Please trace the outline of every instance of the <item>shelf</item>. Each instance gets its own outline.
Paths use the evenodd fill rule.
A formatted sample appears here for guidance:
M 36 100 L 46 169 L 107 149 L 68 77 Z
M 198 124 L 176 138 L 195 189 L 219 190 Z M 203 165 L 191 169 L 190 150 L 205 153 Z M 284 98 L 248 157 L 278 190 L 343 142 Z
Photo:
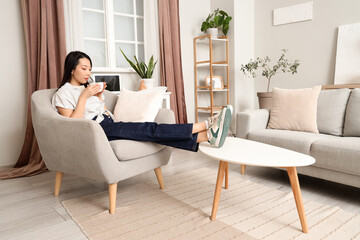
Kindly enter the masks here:
M 205 36 L 201 36 L 197 38 L 197 43 L 202 44 L 208 44 L 209 42 L 209 35 L 203 35 Z M 216 38 L 215 37 L 211 37 L 212 42 L 227 42 L 228 40 L 228 39 L 225 35 L 224 37 L 220 37 Z
M 216 89 L 214 90 L 212 91 L 214 92 L 228 92 L 228 89 Z M 200 90 L 196 90 L 199 92 L 210 92 L 210 89 L 202 89 Z
M 198 107 L 197 106 L 198 112 L 205 113 L 210 113 L 211 111 L 210 105 L 209 107 Z M 214 111 L 212 112 L 217 113 L 221 111 L 221 110 L 224 106 L 213 106 Z
M 213 38 L 211 38 L 211 39 L 213 43 L 225 42 L 229 41 L 227 39 Z M 204 39 L 198 40 L 197 43 L 200 44 L 209 44 L 209 42 L 208 38 L 206 38 Z
M 199 63 L 201 64 L 196 64 L 198 68 L 199 67 L 209 67 L 210 65 L 210 63 Z M 226 67 L 229 65 L 227 64 L 219 64 L 213 63 L 212 66 L 215 67 Z

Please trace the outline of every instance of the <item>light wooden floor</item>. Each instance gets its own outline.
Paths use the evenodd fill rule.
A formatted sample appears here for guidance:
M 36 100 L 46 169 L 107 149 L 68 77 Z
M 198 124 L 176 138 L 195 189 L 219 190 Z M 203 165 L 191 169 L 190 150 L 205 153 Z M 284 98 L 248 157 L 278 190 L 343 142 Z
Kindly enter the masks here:
M 53 193 L 55 174 L 52 172 L 47 172 L 36 176 L 6 180 L 0 180 L 0 239 L 72 239 L 86 239 L 86 237 L 72 220 L 65 210 L 62 206 L 61 201 L 102 191 L 107 190 L 107 185 L 99 183 L 99 184 L 74 176 L 64 174 L 63 181 L 59 197 L 54 197 Z M 304 176 L 299 176 L 303 198 L 310 199 L 330 205 L 335 205 L 347 211 L 355 212 L 360 214 L 360 189 L 329 182 L 322 180 Z M 200 153 L 194 153 L 176 149 L 173 153 L 172 157 L 168 165 L 162 168 L 166 188 L 166 176 L 193 169 L 205 167 L 217 169 L 219 163 L 214 160 L 208 160 L 205 156 Z M 274 182 L 283 184 L 281 190 L 290 192 L 291 188 L 289 182 L 286 172 L 276 169 L 256 167 L 248 167 L 246 174 L 242 177 L 258 181 L 265 179 L 270 184 Z M 138 183 L 139 182 L 149 178 L 155 178 L 155 172 L 151 171 L 144 174 L 119 182 L 118 186 Z M 236 174 L 240 176 L 240 166 L 230 164 L 229 184 L 231 189 L 231 176 Z M 216 180 L 216 176 L 214 176 L 214 184 Z

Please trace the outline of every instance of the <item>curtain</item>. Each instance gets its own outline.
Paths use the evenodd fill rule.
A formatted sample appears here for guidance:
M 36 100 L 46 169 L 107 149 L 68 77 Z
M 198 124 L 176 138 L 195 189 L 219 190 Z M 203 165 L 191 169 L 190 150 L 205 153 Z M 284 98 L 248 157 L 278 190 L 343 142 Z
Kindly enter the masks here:
M 171 93 L 171 108 L 175 113 L 176 123 L 187 123 L 187 117 L 185 100 L 183 79 L 181 57 L 181 51 L 179 17 L 179 0 L 158 0 L 159 24 L 160 57 L 160 63 L 161 85 L 167 86 L 168 89 Z
M 47 170 L 40 153 L 33 129 L 31 115 L 31 94 L 36 90 L 52 88 L 57 88 L 61 81 L 63 70 L 63 65 L 66 55 L 64 16 L 63 0 L 21 0 L 24 27 L 27 57 L 28 104 L 27 123 L 25 138 L 21 152 L 17 162 L 13 168 L 0 172 L 0 179 L 12 178 L 24 176 L 29 176 L 41 173 Z

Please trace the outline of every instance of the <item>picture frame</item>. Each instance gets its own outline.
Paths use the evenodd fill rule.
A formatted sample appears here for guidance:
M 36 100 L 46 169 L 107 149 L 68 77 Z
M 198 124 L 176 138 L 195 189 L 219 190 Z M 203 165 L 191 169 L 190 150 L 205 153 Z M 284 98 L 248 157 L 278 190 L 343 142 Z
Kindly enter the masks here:
M 92 75 L 94 80 L 96 83 L 101 82 L 105 82 L 107 86 L 106 85 L 106 90 L 110 91 L 113 93 L 117 94 L 120 92 L 121 88 L 121 76 L 120 74 L 116 74 L 113 73 L 109 74 L 94 74 Z
M 224 85 L 223 80 L 221 76 L 212 76 L 212 82 L 213 90 L 219 90 L 224 89 Z M 206 76 L 205 78 L 205 82 L 206 86 L 210 87 L 210 76 Z

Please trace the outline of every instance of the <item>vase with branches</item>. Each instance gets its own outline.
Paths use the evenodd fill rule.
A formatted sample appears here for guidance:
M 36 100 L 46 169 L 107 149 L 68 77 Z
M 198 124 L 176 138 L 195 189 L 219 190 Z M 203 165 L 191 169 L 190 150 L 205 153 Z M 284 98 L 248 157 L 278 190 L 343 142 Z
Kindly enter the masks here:
M 259 57 L 255 60 L 251 59 L 248 63 L 244 65 L 242 63 L 240 70 L 246 75 L 254 78 L 258 75 L 256 73 L 259 67 L 260 68 L 262 69 L 261 75 L 267 78 L 267 92 L 269 92 L 270 88 L 270 84 L 272 77 L 278 73 L 283 73 L 290 72 L 293 74 L 297 73 L 297 68 L 299 67 L 300 63 L 298 59 L 294 60 L 295 61 L 290 61 L 285 57 L 286 53 L 289 50 L 285 49 L 281 49 L 282 53 L 280 57 L 277 62 L 273 65 L 269 65 L 271 64 L 271 59 L 267 56 L 264 58 L 259 58 Z

